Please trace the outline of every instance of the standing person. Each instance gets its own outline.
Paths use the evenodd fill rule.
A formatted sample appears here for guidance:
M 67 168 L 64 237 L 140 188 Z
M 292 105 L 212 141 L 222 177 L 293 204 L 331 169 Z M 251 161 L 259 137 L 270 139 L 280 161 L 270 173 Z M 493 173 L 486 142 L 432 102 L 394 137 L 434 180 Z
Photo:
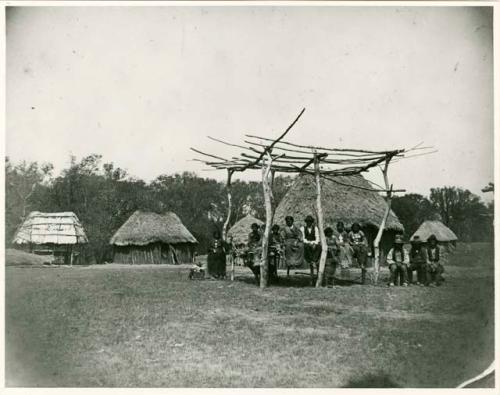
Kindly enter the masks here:
M 328 226 L 324 231 L 326 239 L 327 247 L 327 255 L 325 263 L 325 280 L 327 287 L 331 288 L 335 283 L 334 275 L 339 262 L 339 255 L 340 249 L 338 239 L 334 236 L 333 229 Z
M 419 236 L 417 234 L 411 242 L 410 257 L 410 263 L 408 267 L 408 281 L 411 285 L 413 281 L 413 271 L 417 271 L 417 278 L 416 285 L 420 285 L 423 286 L 426 282 L 426 267 L 427 259 L 426 252 L 424 248 L 423 243 Z
M 408 286 L 407 278 L 409 258 L 409 254 L 404 247 L 404 243 L 403 239 L 401 235 L 397 235 L 395 239 L 394 244 L 387 256 L 387 263 L 389 264 L 390 274 L 391 276 L 389 286 L 395 286 L 397 281 L 397 277 L 400 276 L 400 284 L 405 287 Z
M 436 286 L 437 285 L 439 286 L 443 280 L 442 273 L 444 272 L 444 268 L 440 261 L 440 251 L 437 239 L 434 234 L 428 238 L 427 243 L 427 281 L 426 285 Z
M 338 259 L 342 274 L 343 279 L 349 279 L 349 270 L 348 270 L 352 263 L 352 258 L 353 252 L 352 248 L 349 243 L 348 231 L 346 230 L 343 222 L 339 221 L 336 225 L 336 228 L 338 235 L 339 252 Z
M 217 230 L 213 232 L 213 239 L 209 247 L 207 258 L 207 273 L 210 277 L 219 279 L 221 278 L 225 278 L 226 274 L 226 250 L 220 232 Z
M 368 245 L 366 237 L 361 229 L 360 225 L 356 222 L 351 225 L 351 230 L 348 235 L 349 242 L 353 250 L 353 257 L 355 257 L 357 261 L 358 265 L 361 269 L 361 283 L 364 284 L 366 283 L 366 278 L 367 260 L 368 254 L 367 249 Z
M 277 281 L 278 279 L 277 270 L 280 259 L 282 255 L 282 238 L 280 232 L 280 226 L 276 224 L 272 226 L 269 241 L 269 250 L 268 257 L 269 267 L 270 279 Z
M 294 225 L 294 218 L 291 216 L 286 216 L 285 220 L 286 226 L 283 227 L 281 231 L 281 236 L 284 244 L 285 256 L 285 264 L 287 268 L 287 276 L 289 276 L 290 268 L 302 266 L 304 259 L 303 235 L 299 228 Z
M 301 227 L 302 234 L 304 243 L 304 258 L 306 262 L 309 266 L 310 270 L 312 285 L 315 286 L 315 268 L 317 273 L 318 265 L 318 261 L 320 250 L 320 245 L 319 247 L 320 240 L 318 227 L 314 225 L 314 218 L 309 214 L 305 219 L 306 226 Z

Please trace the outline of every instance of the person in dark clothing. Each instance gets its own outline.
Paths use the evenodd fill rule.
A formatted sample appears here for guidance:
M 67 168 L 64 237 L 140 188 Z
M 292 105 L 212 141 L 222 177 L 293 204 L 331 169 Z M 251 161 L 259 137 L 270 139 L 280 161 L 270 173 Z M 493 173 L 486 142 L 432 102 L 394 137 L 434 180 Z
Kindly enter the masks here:
M 439 286 L 444 279 L 442 275 L 444 268 L 440 261 L 440 251 L 437 239 L 435 235 L 431 235 L 427 241 L 427 277 L 427 281 L 426 285 L 436 286 L 437 285 Z
M 282 238 L 280 232 L 280 226 L 276 224 L 271 227 L 271 233 L 269 239 L 268 259 L 269 265 L 269 273 L 271 282 L 277 282 L 278 278 L 277 271 L 278 267 L 282 254 Z
M 325 280 L 327 287 L 331 288 L 335 283 L 334 275 L 336 270 L 339 263 L 339 252 L 340 252 L 338 240 L 334 235 L 333 228 L 327 227 L 324 231 L 326 239 L 327 245 L 327 255 L 325 263 Z
M 317 273 L 318 264 L 318 260 L 321 252 L 319 232 L 318 228 L 314 224 L 314 218 L 310 215 L 308 215 L 305 220 L 306 226 L 302 227 L 301 230 L 303 235 L 304 245 L 304 258 L 310 269 L 312 285 L 314 286 L 316 281 L 315 274 L 315 268 Z
M 391 275 L 389 286 L 394 286 L 397 284 L 397 280 L 398 274 L 401 278 L 400 282 L 402 286 L 408 286 L 407 278 L 409 258 L 409 254 L 404 247 L 404 243 L 403 239 L 401 235 L 397 235 L 394 242 L 393 248 L 389 252 L 386 259 L 388 264 Z
M 207 273 L 210 277 L 220 279 L 224 279 L 226 276 L 226 251 L 224 243 L 221 237 L 221 233 L 217 230 L 213 232 L 213 239 L 211 243 L 208 251 L 207 260 Z
M 415 284 L 422 286 L 426 283 L 426 272 L 427 268 L 426 266 L 427 260 L 426 251 L 422 241 L 418 235 L 416 235 L 411 242 L 410 257 L 410 263 L 408 267 L 408 280 L 409 284 L 413 284 L 413 271 L 417 271 L 417 280 Z
M 366 275 L 368 255 L 368 243 L 366 237 L 361 229 L 360 225 L 356 222 L 351 225 L 351 230 L 348 235 L 350 245 L 352 246 L 353 252 L 353 257 L 356 258 L 358 265 L 361 269 L 361 273 L 362 277 L 361 280 L 362 284 L 366 284 Z
M 251 231 L 248 236 L 247 245 L 248 248 L 244 257 L 244 264 L 253 272 L 257 286 L 260 282 L 260 263 L 261 249 L 262 235 L 260 231 L 259 226 L 256 222 L 251 225 Z

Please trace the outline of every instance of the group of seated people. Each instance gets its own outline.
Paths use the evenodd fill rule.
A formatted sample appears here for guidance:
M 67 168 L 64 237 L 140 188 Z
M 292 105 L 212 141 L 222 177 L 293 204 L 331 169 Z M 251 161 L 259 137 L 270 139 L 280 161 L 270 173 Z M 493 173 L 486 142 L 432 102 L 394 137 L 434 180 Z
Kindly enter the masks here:
M 273 225 L 269 237 L 268 251 L 269 277 L 270 282 L 278 281 L 277 268 L 287 269 L 287 276 L 291 268 L 309 267 L 312 285 L 316 284 L 321 248 L 319 230 L 312 215 L 305 217 L 305 225 L 300 227 L 296 225 L 292 216 L 285 217 L 285 226 Z M 402 236 L 397 234 L 393 246 L 385 258 L 391 272 L 389 286 L 394 286 L 398 283 L 403 286 L 413 283 L 413 271 L 418 275 L 414 284 L 437 286 L 443 281 L 442 274 L 444 270 L 440 260 L 440 253 L 436 237 L 430 235 L 426 247 L 417 235 L 411 242 L 411 249 L 407 252 Z M 335 276 L 338 268 L 345 269 L 351 267 L 354 260 L 361 271 L 361 283 L 365 284 L 368 265 L 368 256 L 371 255 L 367 239 L 358 222 L 353 223 L 350 229 L 346 228 L 343 222 L 337 222 L 336 227 L 336 234 L 330 226 L 324 229 L 327 247 L 323 284 L 331 288 L 335 283 Z M 246 247 L 242 250 L 235 249 L 231 242 L 224 243 L 218 231 L 214 232 L 214 238 L 208 254 L 208 271 L 212 278 L 226 278 L 226 254 L 231 253 L 242 258 L 244 263 L 253 271 L 257 284 L 260 280 L 260 266 L 262 246 L 263 226 L 253 223 L 249 232 Z
M 444 268 L 440 260 L 440 251 L 437 239 L 435 235 L 431 235 L 427 240 L 426 246 L 417 234 L 411 241 L 411 247 L 409 252 L 404 245 L 403 236 L 397 235 L 395 239 L 393 248 L 388 252 L 386 260 L 390 270 L 390 279 L 389 286 L 394 286 L 398 283 L 403 286 L 407 286 L 413 283 L 413 272 L 416 272 L 417 277 L 415 283 L 416 285 L 425 286 L 439 286 L 444 280 L 442 275 Z
M 291 268 L 297 268 L 305 266 L 309 267 L 312 285 L 316 284 L 321 248 L 319 230 L 312 215 L 308 215 L 305 219 L 305 226 L 297 227 L 292 216 L 286 216 L 285 221 L 285 226 L 281 227 L 276 224 L 272 226 L 269 241 L 268 257 L 270 280 L 277 279 L 277 272 L 278 266 L 287 269 L 287 276 Z M 366 283 L 366 274 L 368 251 L 368 242 L 359 224 L 355 222 L 348 231 L 342 222 L 338 222 L 336 227 L 337 235 L 335 235 L 333 229 L 329 227 L 324 229 L 327 245 L 327 251 L 324 282 L 328 286 L 333 286 L 335 273 L 338 266 L 345 268 L 349 267 L 354 258 L 361 269 L 362 275 L 361 279 L 362 283 Z M 248 237 L 247 248 L 243 254 L 245 265 L 251 268 L 256 275 L 258 264 L 256 260 L 260 259 L 262 231 L 257 223 L 253 223 Z

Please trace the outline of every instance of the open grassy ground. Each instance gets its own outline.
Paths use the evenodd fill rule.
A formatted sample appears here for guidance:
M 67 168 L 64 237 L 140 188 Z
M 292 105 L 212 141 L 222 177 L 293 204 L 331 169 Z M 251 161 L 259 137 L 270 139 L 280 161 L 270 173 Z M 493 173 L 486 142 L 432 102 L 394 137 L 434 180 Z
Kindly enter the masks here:
M 143 267 L 116 265 L 64 268 L 6 268 L 6 385 L 12 386 L 265 387 L 387 387 L 453 387 L 485 369 L 494 358 L 493 257 L 491 245 L 460 246 L 452 265 L 446 268 L 446 283 L 440 288 L 366 286 L 354 285 L 323 289 L 306 288 L 307 276 L 296 276 L 264 291 L 255 287 L 249 269 L 237 268 L 237 281 L 191 281 L 187 280 L 188 266 Z

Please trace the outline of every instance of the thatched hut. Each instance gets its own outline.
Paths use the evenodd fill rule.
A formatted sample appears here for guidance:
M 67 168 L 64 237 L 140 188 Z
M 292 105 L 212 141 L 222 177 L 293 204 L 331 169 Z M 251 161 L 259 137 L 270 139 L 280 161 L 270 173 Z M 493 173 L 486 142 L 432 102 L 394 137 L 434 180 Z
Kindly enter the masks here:
M 172 212 L 161 214 L 137 210 L 129 218 L 117 231 L 110 240 L 110 244 L 113 245 L 114 262 L 134 264 L 165 264 L 170 263 L 175 264 L 193 262 L 197 240 L 182 223 L 178 216 Z
M 331 226 L 335 231 L 337 222 L 342 221 L 349 228 L 354 222 L 358 222 L 366 235 L 371 247 L 385 212 L 386 204 L 384 198 L 377 193 L 366 189 L 374 189 L 362 175 L 354 175 L 352 176 L 340 176 L 333 178 L 336 182 L 329 180 L 321 179 L 322 195 L 322 204 L 325 226 Z M 285 225 L 285 217 L 289 215 L 293 216 L 296 224 L 300 226 L 304 224 L 304 219 L 308 215 L 315 217 L 316 209 L 316 186 L 314 176 L 303 174 L 298 176 L 278 206 L 275 213 L 274 222 L 281 226 Z M 391 209 L 381 241 L 382 262 L 385 262 L 385 255 L 389 250 L 397 233 L 403 233 L 404 227 Z M 366 188 L 361 189 L 356 187 Z
M 21 225 L 16 232 L 13 239 L 13 243 L 22 249 L 34 254 L 47 256 L 47 262 L 61 264 L 70 264 L 77 263 L 77 259 L 81 245 L 88 243 L 87 237 L 83 227 L 78 218 L 73 212 L 66 212 L 46 213 L 35 211 L 30 213 L 26 219 Z
M 243 245 L 247 243 L 248 236 L 251 230 L 251 224 L 256 223 L 260 226 L 264 224 L 262 221 L 249 214 L 244 217 L 235 223 L 228 232 L 227 235 L 228 237 L 232 237 L 234 245 Z
M 423 222 L 417 230 L 412 236 L 412 238 L 415 236 L 419 236 L 421 240 L 425 241 L 433 234 L 435 235 L 440 245 L 445 247 L 448 251 L 452 247 L 456 247 L 456 242 L 458 239 L 455 233 L 440 221 L 438 220 L 428 220 Z

